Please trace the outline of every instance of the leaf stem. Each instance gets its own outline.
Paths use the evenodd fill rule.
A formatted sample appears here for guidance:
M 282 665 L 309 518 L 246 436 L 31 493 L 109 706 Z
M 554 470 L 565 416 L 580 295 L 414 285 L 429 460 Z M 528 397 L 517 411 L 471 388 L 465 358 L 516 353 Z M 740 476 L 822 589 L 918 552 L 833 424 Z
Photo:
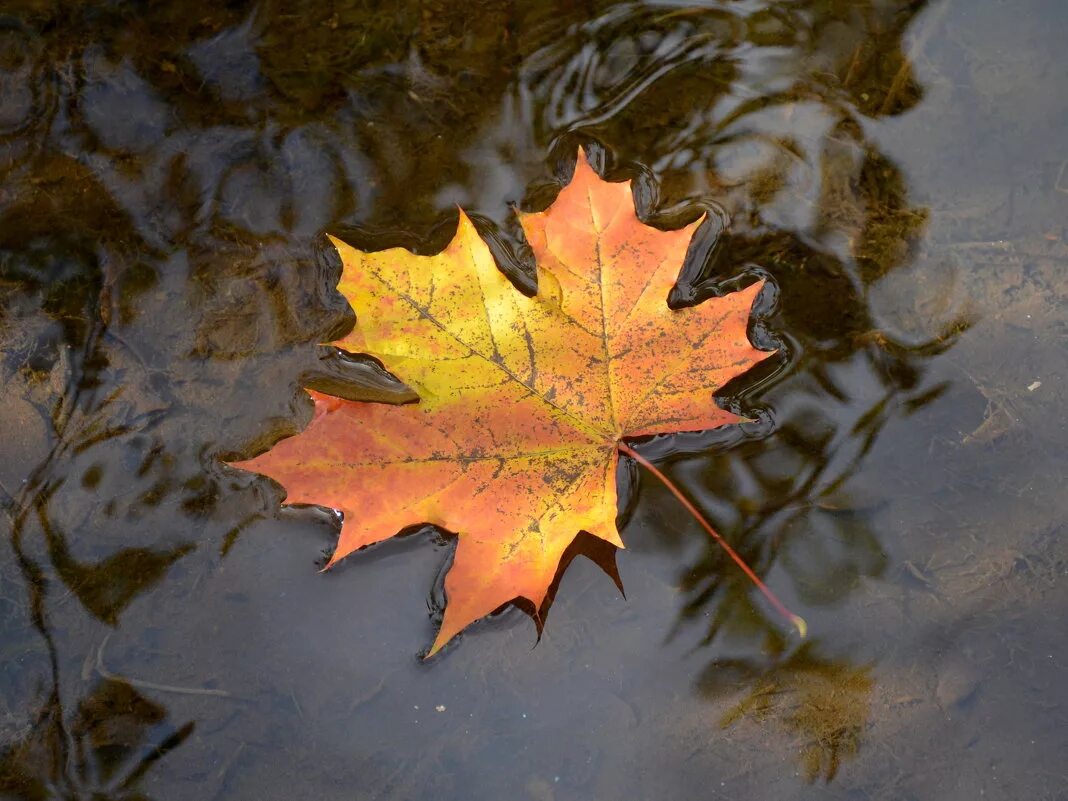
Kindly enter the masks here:
M 672 481 L 652 463 L 624 442 L 620 441 L 617 445 L 619 451 L 632 458 L 644 467 L 662 483 L 679 501 L 701 526 L 723 549 L 748 577 L 782 617 L 791 623 L 804 639 L 807 632 L 807 625 L 804 619 L 790 611 L 756 574 L 743 559 L 719 533 L 715 531 L 698 509 L 686 498 L 676 484 Z

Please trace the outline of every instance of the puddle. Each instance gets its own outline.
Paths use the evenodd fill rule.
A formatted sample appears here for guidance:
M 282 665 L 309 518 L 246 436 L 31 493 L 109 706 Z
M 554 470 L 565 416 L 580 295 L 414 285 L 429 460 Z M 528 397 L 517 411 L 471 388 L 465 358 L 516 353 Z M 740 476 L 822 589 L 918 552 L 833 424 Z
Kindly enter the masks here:
M 1064 683 L 1066 457 L 1068 151 L 1064 146 L 1067 10 L 1052 0 L 655 3 L 399 3 L 387 15 L 358 3 L 219 5 L 196 1 L 143 9 L 17 3 L 0 14 L 0 653 L 0 789 L 5 798 L 424 798 L 1003 799 L 1060 797 L 1068 729 Z M 436 660 L 417 659 L 434 637 L 438 577 L 452 547 L 429 531 L 395 539 L 319 574 L 337 533 L 333 515 L 313 509 L 280 509 L 278 487 L 220 464 L 300 429 L 311 413 L 301 382 L 371 400 L 403 399 L 403 391 L 359 359 L 339 360 L 319 346 L 351 325 L 326 231 L 368 250 L 400 245 L 432 254 L 452 236 L 458 203 L 472 214 L 506 273 L 529 286 L 530 268 L 512 209 L 544 209 L 567 176 L 580 143 L 609 178 L 636 180 L 639 209 L 649 222 L 673 228 L 707 211 L 710 219 L 683 272 L 701 296 L 754 268 L 776 287 L 758 336 L 780 340 L 785 356 L 725 387 L 724 399 L 758 421 L 740 429 L 667 437 L 645 448 L 808 625 L 808 641 L 793 640 L 751 586 L 663 488 L 640 475 L 617 563 L 627 598 L 592 560 L 578 557 L 562 578 L 543 637 L 517 608 L 475 626 Z

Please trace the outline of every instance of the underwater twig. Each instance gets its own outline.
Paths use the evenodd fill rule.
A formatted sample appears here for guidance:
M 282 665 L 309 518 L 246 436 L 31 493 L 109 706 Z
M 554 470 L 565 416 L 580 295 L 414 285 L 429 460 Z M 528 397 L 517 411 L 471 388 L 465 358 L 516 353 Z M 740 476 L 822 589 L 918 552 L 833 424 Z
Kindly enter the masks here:
M 99 675 L 108 680 L 124 682 L 133 686 L 156 691 L 192 695 L 205 695 L 221 697 L 232 697 L 232 693 L 222 690 L 207 688 L 185 687 L 157 683 L 114 674 L 107 670 L 103 661 L 104 650 L 111 636 L 110 631 L 99 645 L 96 656 L 96 670 Z

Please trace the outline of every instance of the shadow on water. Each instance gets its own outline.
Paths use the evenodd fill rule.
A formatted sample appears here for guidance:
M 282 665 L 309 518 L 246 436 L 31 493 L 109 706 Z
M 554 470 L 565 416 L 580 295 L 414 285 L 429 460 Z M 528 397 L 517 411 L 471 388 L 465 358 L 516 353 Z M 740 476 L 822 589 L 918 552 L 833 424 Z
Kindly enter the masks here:
M 369 360 L 319 347 L 351 326 L 351 313 L 334 289 L 340 265 L 322 236 L 328 230 L 367 250 L 402 245 L 422 254 L 438 251 L 452 234 L 457 204 L 471 211 L 504 271 L 529 292 L 533 273 L 512 209 L 548 206 L 582 143 L 609 178 L 633 178 L 642 218 L 671 227 L 708 213 L 672 301 L 697 303 L 756 273 L 771 279 L 752 336 L 781 357 L 724 389 L 722 400 L 755 420 L 736 429 L 659 438 L 643 444 L 761 575 L 785 581 L 805 609 L 833 608 L 889 568 L 886 547 L 871 520 L 883 497 L 853 480 L 887 424 L 921 413 L 948 390 L 928 369 L 971 324 L 965 315 L 947 315 L 934 331 L 889 334 L 870 305 L 873 286 L 914 260 L 930 214 L 910 198 L 907 177 L 870 133 L 873 124 L 916 110 L 925 96 L 911 62 L 943 22 L 946 3 L 861 0 L 677 4 L 447 2 L 398 3 L 386 14 L 363 2 L 306 4 L 297 12 L 281 3 L 78 4 L 14 2 L 0 16 L 0 413 L 0 499 L 9 532 L 1 569 L 0 789 L 14 798 L 142 798 L 141 781 L 189 740 L 195 716 L 232 715 L 191 706 L 169 716 L 154 691 L 94 668 L 101 641 L 133 614 L 144 628 L 141 661 L 185 605 L 255 598 L 253 573 L 242 579 L 241 543 L 278 520 L 279 491 L 266 481 L 219 467 L 220 456 L 253 453 L 300 429 L 310 415 L 302 384 L 365 400 L 403 402 L 411 395 Z M 826 629 L 799 647 L 756 601 L 750 585 L 668 499 L 635 473 L 648 503 L 623 532 L 637 554 L 671 555 L 667 579 L 683 596 L 670 629 L 648 633 L 645 642 L 685 642 L 708 665 L 693 682 L 696 694 L 730 704 L 720 721 L 728 730 L 769 720 L 798 741 L 804 776 L 831 781 L 862 745 L 875 680 L 870 664 L 844 651 Z M 362 780 L 401 792 L 424 792 L 445 779 L 417 772 L 401 786 L 387 760 L 362 767 Z M 303 520 L 300 571 L 311 569 L 334 524 L 297 513 L 284 519 Z M 250 791 L 226 764 L 200 776 L 209 798 Z M 270 763 L 291 746 L 262 722 L 248 729 Z M 213 671 L 241 669 L 234 656 L 199 653 L 191 642 L 188 663 Z M 189 787 L 178 778 L 158 785 L 164 797 Z M 227 570 L 236 589 L 220 590 L 211 578 Z

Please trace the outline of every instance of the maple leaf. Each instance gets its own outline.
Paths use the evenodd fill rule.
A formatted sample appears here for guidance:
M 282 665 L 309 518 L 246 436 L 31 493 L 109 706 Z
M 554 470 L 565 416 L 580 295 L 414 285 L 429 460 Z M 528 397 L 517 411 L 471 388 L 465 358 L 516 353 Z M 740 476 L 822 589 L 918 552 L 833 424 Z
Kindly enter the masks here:
M 445 580 L 446 610 L 431 655 L 466 626 L 511 601 L 525 599 L 540 609 L 565 551 L 581 530 L 623 548 L 617 526 L 616 469 L 621 449 L 651 467 L 623 442 L 626 437 L 708 429 L 740 420 L 714 403 L 714 390 L 771 354 L 754 349 L 745 333 L 750 310 L 762 283 L 690 308 L 672 309 L 666 304 L 699 221 L 678 230 L 662 231 L 641 223 L 635 211 L 630 184 L 601 181 L 580 151 L 574 175 L 547 212 L 519 215 L 537 264 L 538 292 L 533 298 L 521 294 L 498 269 L 488 248 L 462 210 L 454 239 L 439 255 L 420 257 L 400 248 L 365 254 L 332 237 L 345 266 L 338 287 L 356 312 L 356 327 L 335 346 L 372 355 L 419 394 L 419 403 L 401 406 L 349 401 L 311 391 L 316 411 L 306 430 L 235 466 L 271 476 L 287 489 L 287 503 L 328 506 L 344 513 L 340 537 L 331 563 L 413 525 L 431 524 L 459 535 L 454 560 Z

